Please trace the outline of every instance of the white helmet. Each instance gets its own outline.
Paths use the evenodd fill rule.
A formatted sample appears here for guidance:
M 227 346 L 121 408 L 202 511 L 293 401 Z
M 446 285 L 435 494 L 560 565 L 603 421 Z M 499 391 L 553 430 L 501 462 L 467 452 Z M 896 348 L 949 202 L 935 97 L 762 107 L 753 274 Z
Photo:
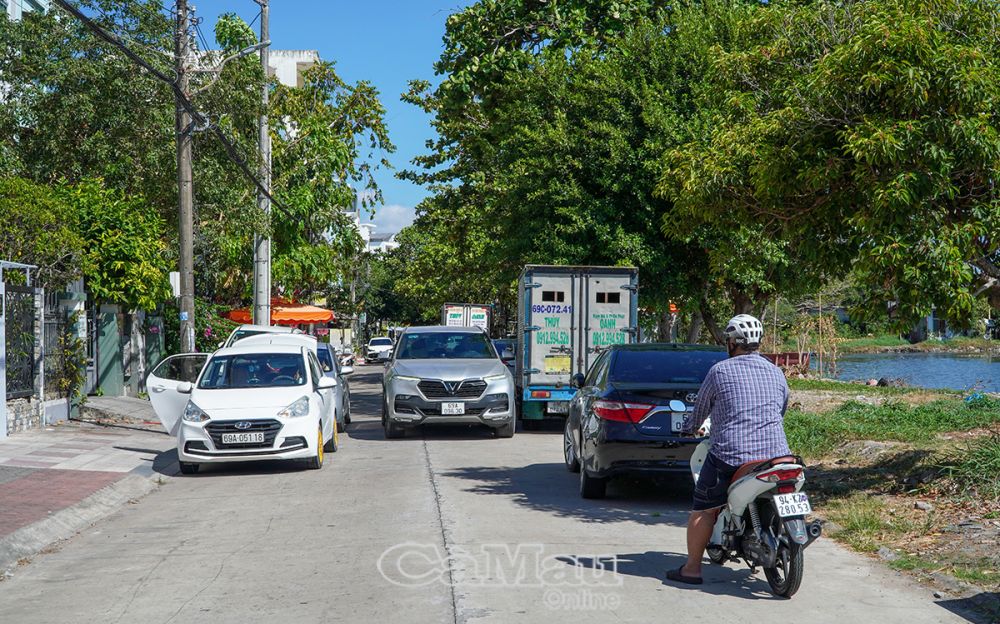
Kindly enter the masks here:
M 738 344 L 745 345 L 759 344 L 763 335 L 763 325 L 758 319 L 750 315 L 745 314 L 741 314 L 730 319 L 724 332 L 724 335 Z

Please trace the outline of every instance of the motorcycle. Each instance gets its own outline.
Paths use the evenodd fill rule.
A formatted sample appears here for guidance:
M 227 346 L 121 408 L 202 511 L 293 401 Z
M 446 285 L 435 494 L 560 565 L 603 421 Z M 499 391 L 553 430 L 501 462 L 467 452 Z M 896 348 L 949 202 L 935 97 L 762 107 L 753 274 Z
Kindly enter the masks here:
M 343 351 L 338 354 L 339 360 L 341 366 L 354 366 L 355 358 L 355 354 L 351 351 Z
M 718 515 L 706 553 L 714 564 L 744 561 L 755 574 L 758 567 L 763 568 L 768 584 L 775 595 L 789 599 L 800 588 L 803 572 L 803 550 L 823 534 L 819 519 L 806 524 L 805 516 L 812 511 L 808 496 L 803 490 L 805 481 L 803 460 L 796 456 L 787 456 L 745 465 L 736 473 L 729 489 L 727 503 Z M 691 458 L 691 470 L 696 483 L 711 446 L 709 438 L 699 444 Z

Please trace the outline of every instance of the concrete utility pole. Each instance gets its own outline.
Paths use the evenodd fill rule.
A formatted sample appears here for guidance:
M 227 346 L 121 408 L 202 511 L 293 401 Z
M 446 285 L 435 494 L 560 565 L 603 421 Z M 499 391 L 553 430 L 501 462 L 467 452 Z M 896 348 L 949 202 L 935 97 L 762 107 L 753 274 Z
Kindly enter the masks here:
M 189 45 L 188 28 L 189 24 L 187 0 L 176 0 L 175 53 L 175 70 L 179 93 L 176 99 L 176 138 L 177 160 L 179 227 L 180 316 L 179 321 L 181 352 L 191 352 L 195 351 L 194 318 L 193 229 L 192 118 L 180 96 L 189 97 L 189 72 L 188 63 Z
M 264 77 L 262 91 L 262 113 L 259 120 L 259 147 L 261 154 L 261 162 L 259 174 L 260 181 L 268 193 L 258 190 L 258 206 L 263 213 L 268 216 L 268 226 L 271 209 L 269 196 L 271 185 L 271 145 L 269 131 L 267 109 L 269 101 L 269 86 L 268 82 L 269 62 L 269 46 L 264 45 L 260 51 L 261 64 Z M 270 237 L 255 236 L 254 268 L 254 296 L 253 319 L 255 324 L 264 325 L 271 325 L 271 264 Z M 260 42 L 269 42 L 269 0 L 256 0 L 261 7 Z

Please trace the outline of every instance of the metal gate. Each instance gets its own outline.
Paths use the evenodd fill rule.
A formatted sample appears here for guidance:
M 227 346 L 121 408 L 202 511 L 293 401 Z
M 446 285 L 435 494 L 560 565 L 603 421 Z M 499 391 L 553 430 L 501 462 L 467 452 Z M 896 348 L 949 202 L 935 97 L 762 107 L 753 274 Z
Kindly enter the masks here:
M 6 399 L 30 397 L 34 392 L 34 382 L 36 370 L 35 337 L 35 289 L 7 284 L 4 291 L 6 365 Z

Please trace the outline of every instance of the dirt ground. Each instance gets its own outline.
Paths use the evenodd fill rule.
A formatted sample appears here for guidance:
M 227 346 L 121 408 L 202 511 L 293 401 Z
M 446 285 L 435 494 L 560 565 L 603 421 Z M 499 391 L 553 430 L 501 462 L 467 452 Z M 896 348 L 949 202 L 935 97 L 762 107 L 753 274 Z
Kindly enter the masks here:
M 852 389 L 850 392 L 826 390 L 792 390 L 789 402 L 789 408 L 807 412 L 828 413 L 846 402 L 853 401 L 874 405 L 880 405 L 888 401 L 900 401 L 912 406 L 922 405 L 940 399 L 953 397 L 932 391 L 915 391 L 897 394 L 887 394 L 873 389 L 866 391 L 863 386 L 859 386 L 857 390 Z

